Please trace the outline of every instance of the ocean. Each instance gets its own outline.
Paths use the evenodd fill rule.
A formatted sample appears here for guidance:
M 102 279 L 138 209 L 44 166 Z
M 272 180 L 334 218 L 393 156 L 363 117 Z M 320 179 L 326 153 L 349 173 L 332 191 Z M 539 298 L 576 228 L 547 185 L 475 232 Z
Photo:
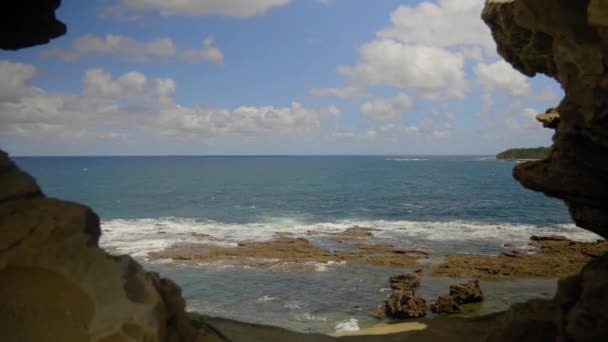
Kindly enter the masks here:
M 193 233 L 208 237 L 207 243 L 231 246 L 244 240 L 264 241 L 283 233 L 306 237 L 315 245 L 328 245 L 327 235 L 355 226 L 375 228 L 373 241 L 429 251 L 437 260 L 449 253 L 494 254 L 502 252 L 505 243 L 525 245 L 533 234 L 561 234 L 577 240 L 591 241 L 598 237 L 574 226 L 563 203 L 522 188 L 510 175 L 514 164 L 482 156 L 304 156 L 215 157 L 16 157 L 17 164 L 36 178 L 47 196 L 80 202 L 92 207 L 102 219 L 102 246 L 114 254 L 131 254 L 148 268 L 171 278 L 181 285 L 190 310 L 210 315 L 280 326 L 307 332 L 328 332 L 360 329 L 375 323 L 369 312 L 385 298 L 390 275 L 411 270 L 401 268 L 343 263 L 315 264 L 313 270 L 265 269 L 232 265 L 228 262 L 201 264 L 148 259 L 148 253 L 192 241 Z M 555 280 L 515 280 L 496 282 L 481 282 L 488 300 L 469 314 L 481 314 L 503 309 L 511 303 L 534 297 L 550 296 L 555 287 Z M 431 301 L 459 279 L 423 278 L 420 294 Z

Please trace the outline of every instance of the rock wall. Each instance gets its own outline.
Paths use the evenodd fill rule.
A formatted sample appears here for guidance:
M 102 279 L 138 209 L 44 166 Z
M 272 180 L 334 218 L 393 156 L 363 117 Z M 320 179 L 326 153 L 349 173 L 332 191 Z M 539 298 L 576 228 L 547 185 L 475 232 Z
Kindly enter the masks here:
M 557 109 L 559 115 L 550 156 L 544 160 L 520 164 L 514 170 L 514 176 L 523 186 L 565 200 L 572 217 L 578 226 L 608 238 L 608 3 L 603 0 L 488 0 L 482 15 L 483 20 L 488 24 L 497 43 L 499 54 L 520 71 L 529 77 L 541 72 L 557 80 L 563 87 L 566 95 Z
M 0 49 L 7 49 L 14 50 L 35 45 L 48 43 L 52 39 L 65 34 L 67 29 L 65 25 L 60 21 L 56 19 L 55 10 L 61 5 L 61 0 L 4 0 L 0 12 Z
M 5 153 L 0 151 L 0 334 L 5 341 L 195 341 L 198 333 L 190 324 L 179 287 L 153 273 L 148 273 L 129 256 L 113 256 L 98 247 L 98 240 L 101 234 L 99 219 L 92 210 L 82 205 L 45 197 L 32 177 L 18 169 Z

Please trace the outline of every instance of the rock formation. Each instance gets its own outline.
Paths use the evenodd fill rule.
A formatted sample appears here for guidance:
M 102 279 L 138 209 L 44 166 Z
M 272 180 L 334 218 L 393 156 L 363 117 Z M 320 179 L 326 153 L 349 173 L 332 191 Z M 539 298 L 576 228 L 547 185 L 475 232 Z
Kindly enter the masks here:
M 431 311 L 434 313 L 450 314 L 454 313 L 458 313 L 462 312 L 461 306 L 456 302 L 455 297 L 451 296 L 439 296 L 436 302 L 430 306 Z
M 491 29 L 494 38 L 497 43 L 499 54 L 520 71 L 530 77 L 542 73 L 556 79 L 563 87 L 566 95 L 557 108 L 559 115 L 552 151 L 547 159 L 518 165 L 514 170 L 514 177 L 526 187 L 564 200 L 575 222 L 580 226 L 608 238 L 608 72 L 606 47 L 608 43 L 608 8 L 603 0 L 571 1 L 537 0 L 488 0 L 481 16 Z
M 390 277 L 389 281 L 391 290 L 413 290 L 418 287 L 419 287 L 421 282 L 419 277 L 415 275 L 407 274 L 403 274 L 401 275 L 397 275 Z
M 401 319 L 416 318 L 425 316 L 427 307 L 426 302 L 423 298 L 416 296 L 415 292 L 411 290 L 407 290 L 403 291 L 393 291 L 385 301 L 385 313 L 387 317 Z
M 113 256 L 98 247 L 100 232 L 99 217 L 88 208 L 78 204 L 45 197 L 32 177 L 18 169 L 5 153 L 0 150 L 0 280 L 0 336 L 9 341 L 46 341 L 49 335 L 60 341 L 195 341 L 198 333 L 190 324 L 179 287 L 168 280 L 159 278 L 157 274 L 145 272 L 142 267 L 129 256 Z
M 576 224 L 607 238 L 608 234 L 608 54 L 608 6 L 601 0 L 572 1 L 536 0 L 487 0 L 482 17 L 491 29 L 500 54 L 517 69 L 528 76 L 542 73 L 554 78 L 563 86 L 566 95 L 556 110 L 559 115 L 558 123 L 554 118 L 547 127 L 555 127 L 554 143 L 548 159 L 520 164 L 514 170 L 514 177 L 526 187 L 564 200 Z M 608 254 L 588 262 L 581 273 L 560 281 L 555 299 L 549 301 L 537 300 L 514 306 L 501 318 L 502 325 L 489 336 L 488 341 L 596 341 L 608 339 L 608 319 L 604 309 L 608 303 Z
M 5 49 L 14 50 L 35 45 L 48 43 L 52 39 L 60 36 L 66 34 L 66 26 L 55 17 L 55 10 L 61 5 L 61 0 L 9 0 L 3 2 L 2 11 L 0 11 L 0 49 Z
M 481 289 L 479 285 L 479 281 L 474 280 L 466 283 L 450 286 L 450 297 L 453 297 L 455 301 L 459 304 L 463 304 L 474 303 L 483 301 L 483 294 Z

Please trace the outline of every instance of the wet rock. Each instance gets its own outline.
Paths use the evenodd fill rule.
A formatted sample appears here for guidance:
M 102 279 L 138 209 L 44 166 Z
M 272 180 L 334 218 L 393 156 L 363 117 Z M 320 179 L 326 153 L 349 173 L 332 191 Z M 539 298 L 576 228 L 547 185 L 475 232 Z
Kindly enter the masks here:
M 483 294 L 479 284 L 479 280 L 473 280 L 466 283 L 450 286 L 450 297 L 453 297 L 454 301 L 459 304 L 463 304 L 474 303 L 483 301 Z
M 415 295 L 414 291 L 393 291 L 389 297 L 385 301 L 385 313 L 387 317 L 401 319 L 416 318 L 426 316 L 426 301 L 422 298 Z
M 389 281 L 390 283 L 390 288 L 393 290 L 405 291 L 406 290 L 413 290 L 419 287 L 421 282 L 419 276 L 410 274 L 403 274 L 390 277 Z
M 553 235 L 541 236 L 533 235 L 530 239 L 533 241 L 570 241 L 567 237 L 560 235 Z
M 532 242 L 528 247 L 538 253 L 532 254 L 516 253 L 512 251 L 496 256 L 486 255 L 449 255 L 443 263 L 433 265 L 425 271 L 425 275 L 455 277 L 468 277 L 487 280 L 519 278 L 561 278 L 576 274 L 591 259 L 608 252 L 608 242 L 604 241 L 592 242 L 583 242 L 573 241 L 557 236 L 542 237 L 537 236 L 532 238 Z
M 385 313 L 382 307 L 378 306 L 373 309 L 370 314 L 371 316 L 377 319 L 384 319 L 385 317 Z
M 453 296 L 439 296 L 436 302 L 430 306 L 431 311 L 435 313 L 447 314 L 458 313 L 462 312 L 462 309 Z

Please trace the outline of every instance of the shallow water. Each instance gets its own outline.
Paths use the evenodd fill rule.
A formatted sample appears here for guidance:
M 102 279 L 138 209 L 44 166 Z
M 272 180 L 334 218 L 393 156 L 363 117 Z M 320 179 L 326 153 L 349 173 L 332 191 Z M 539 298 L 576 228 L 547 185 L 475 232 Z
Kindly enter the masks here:
M 102 246 L 114 253 L 131 254 L 151 268 L 173 279 L 182 286 L 190 309 L 213 315 L 282 326 L 303 331 L 333 332 L 336 328 L 349 329 L 370 326 L 376 321 L 368 315 L 373 307 L 382 303 L 390 275 L 408 270 L 383 267 L 349 264 L 313 265 L 305 272 L 283 267 L 267 270 L 232 267 L 224 263 L 209 265 L 184 264 L 162 261 L 151 264 L 146 254 L 177 244 L 196 242 L 235 246 L 239 240 L 269 240 L 279 233 L 305 237 L 315 244 L 331 250 L 341 248 L 330 235 L 356 225 L 378 229 L 369 241 L 428 251 L 435 258 L 457 253 L 494 254 L 502 252 L 506 242 L 524 248 L 532 234 L 561 234 L 577 240 L 593 240 L 599 237 L 574 226 L 563 203 L 522 188 L 511 176 L 513 163 L 490 160 L 482 156 L 443 157 L 433 156 L 370 156 L 365 157 L 106 157 L 16 158 L 17 164 L 37 178 L 46 195 L 81 202 L 92 206 L 102 219 Z M 510 303 L 551 293 L 556 286 L 552 280 L 521 280 L 512 282 L 482 282 L 487 300 L 470 314 L 481 314 L 503 309 Z M 430 301 L 446 291 L 457 279 L 425 278 L 419 293 Z
M 180 265 L 149 265 L 149 267 L 178 281 L 182 287 L 189 309 L 215 316 L 226 317 L 248 322 L 276 325 L 300 331 L 329 333 L 335 331 L 339 324 L 347 322 L 351 326 L 361 328 L 369 327 L 380 322 L 369 315 L 373 308 L 381 304 L 389 292 L 388 278 L 396 273 L 412 271 L 410 269 L 361 265 L 343 265 L 331 266 L 320 272 L 290 272 L 232 267 Z M 482 281 L 481 286 L 487 299 L 483 303 L 465 307 L 465 315 L 479 315 L 505 310 L 511 303 L 524 301 L 531 298 L 552 296 L 557 282 L 547 279 L 531 279 L 512 281 Z M 463 281 L 463 279 L 424 277 L 417 294 L 426 299 L 428 304 L 449 292 L 449 286 Z

